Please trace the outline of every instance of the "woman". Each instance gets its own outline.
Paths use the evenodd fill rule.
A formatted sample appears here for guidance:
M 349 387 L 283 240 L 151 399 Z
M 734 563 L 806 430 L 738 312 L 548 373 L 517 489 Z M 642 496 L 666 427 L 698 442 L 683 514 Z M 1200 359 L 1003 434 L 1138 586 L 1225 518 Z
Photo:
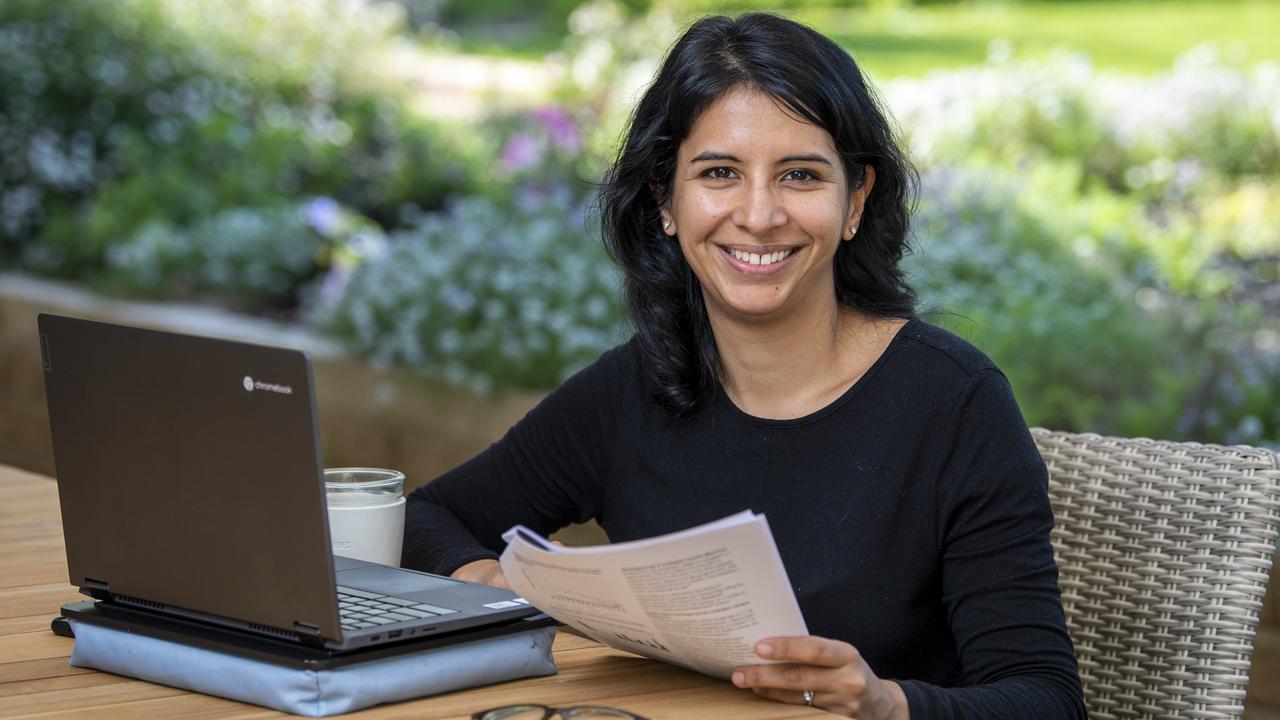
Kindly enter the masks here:
M 505 585 L 496 561 L 502 531 L 519 522 L 543 533 L 595 517 L 614 542 L 647 537 L 703 523 L 747 508 L 766 513 L 812 637 L 768 639 L 756 647 L 760 656 L 784 663 L 739 668 L 732 682 L 781 702 L 807 703 L 856 718 L 1082 718 L 1084 713 L 1072 646 L 1065 629 L 1049 536 L 1052 521 L 1043 466 L 1004 376 L 976 348 L 914 317 L 914 297 L 898 265 L 906 245 L 911 171 L 852 59 L 828 39 L 804 26 L 767 14 L 700 20 L 678 41 L 640 102 L 620 154 L 600 192 L 605 242 L 623 268 L 636 335 L 561 386 L 486 452 L 410 496 L 404 565 L 480 582 Z

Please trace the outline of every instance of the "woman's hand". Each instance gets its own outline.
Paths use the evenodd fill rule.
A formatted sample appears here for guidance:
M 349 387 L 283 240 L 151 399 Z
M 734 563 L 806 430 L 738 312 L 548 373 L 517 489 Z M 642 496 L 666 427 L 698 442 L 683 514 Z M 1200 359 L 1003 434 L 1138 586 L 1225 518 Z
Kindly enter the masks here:
M 484 559 L 465 564 L 456 569 L 452 574 L 453 578 L 492 586 L 504 589 L 511 589 L 499 562 L 491 559 Z M 552 544 L 563 548 L 564 544 L 556 540 L 550 540 Z
M 454 571 L 450 576 L 456 579 L 493 586 L 504 589 L 511 589 L 499 562 L 492 559 L 483 559 L 464 564 Z
M 898 683 L 879 679 L 872 671 L 855 648 L 848 643 L 815 636 L 764 639 L 756 645 L 756 652 L 761 658 L 782 662 L 778 664 L 753 665 L 736 668 L 731 677 L 735 686 L 753 689 L 757 695 L 792 704 L 805 704 L 805 691 L 813 691 L 812 706 L 860 720 L 909 720 L 907 701 L 904 693 Z

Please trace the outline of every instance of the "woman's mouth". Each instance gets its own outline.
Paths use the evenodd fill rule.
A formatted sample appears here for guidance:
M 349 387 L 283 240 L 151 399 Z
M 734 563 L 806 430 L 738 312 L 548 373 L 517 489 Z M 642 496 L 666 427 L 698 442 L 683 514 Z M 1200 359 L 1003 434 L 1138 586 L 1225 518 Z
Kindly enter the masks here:
M 769 252 L 756 252 L 735 248 L 719 247 L 733 266 L 741 271 L 753 274 L 763 274 L 772 272 L 782 267 L 798 248 L 793 247 L 785 248 Z

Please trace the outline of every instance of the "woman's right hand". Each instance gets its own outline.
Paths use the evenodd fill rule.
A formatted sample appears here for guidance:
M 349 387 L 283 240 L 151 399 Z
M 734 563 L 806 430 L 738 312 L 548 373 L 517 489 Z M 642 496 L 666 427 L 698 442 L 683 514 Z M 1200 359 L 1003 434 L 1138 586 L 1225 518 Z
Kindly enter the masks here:
M 462 565 L 453 572 L 451 577 L 456 579 L 493 586 L 504 589 L 511 589 L 499 562 L 492 559 L 485 559 L 475 561 Z

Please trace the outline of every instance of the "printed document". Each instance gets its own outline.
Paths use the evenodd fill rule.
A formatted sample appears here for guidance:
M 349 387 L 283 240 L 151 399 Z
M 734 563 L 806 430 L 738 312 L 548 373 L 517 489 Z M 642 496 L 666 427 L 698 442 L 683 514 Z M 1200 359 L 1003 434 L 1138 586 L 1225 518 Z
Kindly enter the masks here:
M 540 610 L 603 644 L 726 679 L 735 666 L 767 663 L 753 652 L 755 643 L 767 637 L 809 634 L 764 516 L 745 511 L 708 524 L 654 538 L 594 547 L 571 548 L 556 546 L 519 524 L 503 535 L 508 544 L 499 561 L 512 588 Z

